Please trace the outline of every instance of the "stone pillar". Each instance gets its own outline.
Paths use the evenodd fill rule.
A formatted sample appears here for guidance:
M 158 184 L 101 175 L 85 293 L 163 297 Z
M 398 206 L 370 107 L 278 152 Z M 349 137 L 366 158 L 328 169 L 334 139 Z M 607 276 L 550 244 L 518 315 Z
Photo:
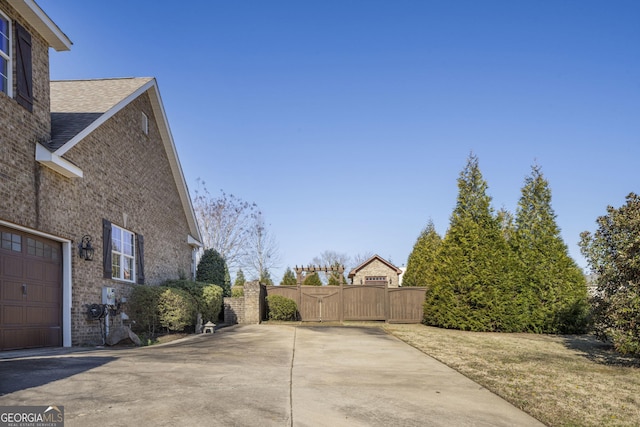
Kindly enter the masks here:
M 263 297 L 261 289 L 262 287 L 258 281 L 246 282 L 244 288 L 244 323 L 251 324 L 257 324 L 261 323 L 262 317 L 262 311 Z

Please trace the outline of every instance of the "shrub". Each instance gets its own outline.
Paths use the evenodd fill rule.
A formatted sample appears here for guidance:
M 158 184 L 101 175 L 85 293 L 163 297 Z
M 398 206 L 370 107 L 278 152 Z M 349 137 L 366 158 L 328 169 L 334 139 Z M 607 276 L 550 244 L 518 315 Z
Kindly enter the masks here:
M 144 332 L 151 337 L 155 336 L 157 330 L 163 327 L 173 331 L 181 331 L 187 326 L 195 325 L 197 313 L 201 313 L 204 322 L 217 320 L 222 310 L 223 296 L 223 290 L 220 286 L 185 280 L 166 281 L 162 286 L 135 286 L 130 295 L 127 313 L 134 322 L 131 327 L 137 332 Z
M 228 271 L 226 262 L 219 252 L 213 249 L 206 249 L 198 265 L 196 275 L 196 280 L 200 282 L 218 285 L 223 288 L 224 296 L 230 296 L 231 294 L 229 281 L 227 278 Z
M 591 306 L 587 300 L 580 299 L 559 310 L 556 316 L 556 322 L 559 334 L 583 334 L 588 332 L 592 328 L 591 311 Z
M 231 296 L 234 298 L 240 298 L 244 296 L 244 288 L 241 286 L 235 286 L 231 288 L 232 294 Z
M 185 280 L 168 281 L 164 285 L 171 288 L 181 289 L 189 293 L 194 300 L 196 307 L 196 311 L 202 314 L 203 322 L 212 321 L 216 321 L 222 309 L 223 290 L 220 286 L 209 284 Z
M 160 295 L 158 302 L 158 312 L 159 322 L 161 326 L 171 331 L 182 331 L 186 326 L 195 324 L 196 318 L 196 311 L 197 309 L 195 299 L 185 290 L 177 288 L 168 288 L 166 286 Z
M 203 307 L 201 312 L 204 322 L 212 321 L 216 321 L 222 310 L 223 298 L 223 290 L 220 286 L 214 285 L 204 285 L 202 289 L 202 293 Z
M 160 295 L 164 288 L 156 286 L 142 286 L 134 286 L 129 297 L 127 307 L 127 313 L 134 323 L 132 325 L 133 330 L 137 332 L 145 332 L 153 336 L 159 324 L 157 307 Z
M 266 297 L 267 302 L 268 314 L 269 320 L 281 320 L 283 321 L 296 320 L 297 316 L 297 306 L 295 301 L 280 295 L 270 295 Z

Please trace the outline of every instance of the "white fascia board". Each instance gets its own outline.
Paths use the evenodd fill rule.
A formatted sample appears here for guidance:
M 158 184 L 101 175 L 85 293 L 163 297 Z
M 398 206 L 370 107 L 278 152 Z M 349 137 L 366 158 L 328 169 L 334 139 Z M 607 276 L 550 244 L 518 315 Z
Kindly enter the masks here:
M 83 171 L 78 167 L 56 154 L 51 152 L 45 147 L 38 143 L 37 142 L 35 157 L 36 161 L 44 165 L 68 178 L 83 178 Z
M 202 242 L 202 237 L 198 225 L 186 182 L 181 166 L 178 155 L 160 95 L 158 86 L 156 80 L 152 79 L 153 84 L 150 91 L 150 98 L 156 120 L 158 121 L 158 126 L 169 161 L 174 179 L 176 184 L 190 229 L 192 235 L 196 236 L 195 241 Z
M 62 31 L 40 7 L 34 0 L 8 0 L 9 4 L 19 12 L 45 39 L 49 45 L 57 51 L 70 51 L 72 43 L 68 37 Z
M 203 244 L 198 240 L 192 236 L 190 235 L 188 235 L 188 243 L 189 245 L 194 247 L 201 248 L 203 247 Z
M 153 79 L 143 85 L 135 91 L 112 107 L 74 137 L 59 148 L 54 152 L 59 156 L 63 155 L 78 143 L 121 110 L 147 90 L 153 85 L 155 79 Z

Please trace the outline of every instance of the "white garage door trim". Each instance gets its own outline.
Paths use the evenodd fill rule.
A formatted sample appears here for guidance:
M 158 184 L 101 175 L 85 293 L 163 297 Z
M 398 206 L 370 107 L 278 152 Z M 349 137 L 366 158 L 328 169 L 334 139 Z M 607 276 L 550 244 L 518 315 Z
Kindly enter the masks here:
M 62 301 L 62 339 L 63 347 L 71 347 L 71 312 L 72 290 L 72 276 L 71 272 L 72 268 L 72 243 L 70 240 L 61 238 L 53 235 L 21 226 L 8 222 L 0 220 L 0 225 L 17 230 L 62 243 L 62 267 L 63 271 L 62 286 L 63 290 Z

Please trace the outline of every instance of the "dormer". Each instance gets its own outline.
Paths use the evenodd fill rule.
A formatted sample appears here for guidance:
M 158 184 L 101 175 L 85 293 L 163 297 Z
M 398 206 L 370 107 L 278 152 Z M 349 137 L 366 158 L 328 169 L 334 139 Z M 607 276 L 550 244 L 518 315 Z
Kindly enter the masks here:
M 13 119 L 21 119 L 30 123 L 36 139 L 45 138 L 50 132 L 49 61 L 49 46 L 58 51 L 70 50 L 72 44 L 70 40 L 33 0 L 0 0 L 0 112 L 6 113 Z

